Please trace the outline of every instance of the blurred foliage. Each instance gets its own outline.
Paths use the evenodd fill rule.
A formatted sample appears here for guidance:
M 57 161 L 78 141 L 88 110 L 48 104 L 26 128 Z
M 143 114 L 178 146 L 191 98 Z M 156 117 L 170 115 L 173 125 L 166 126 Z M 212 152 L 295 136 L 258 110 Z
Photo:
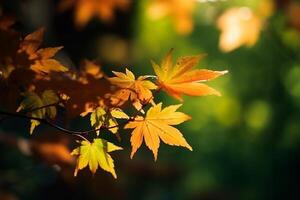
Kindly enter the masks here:
M 218 18 L 230 8 L 243 8 L 254 13 L 260 13 L 261 0 L 207 1 L 195 0 L 190 19 L 193 26 L 192 31 L 177 32 L 174 26 L 174 15 L 165 15 L 159 18 L 151 17 L 149 9 L 154 0 L 133 0 L 127 13 L 116 13 L 115 21 L 109 24 L 94 19 L 86 25 L 84 29 L 78 30 L 74 27 L 72 15 L 69 11 L 62 13 L 56 11 L 58 1 L 34 0 L 20 1 L 15 0 L 3 1 L 2 12 L 14 13 L 19 20 L 18 28 L 26 33 L 43 24 L 49 31 L 46 42 L 63 44 L 65 48 L 61 56 L 65 63 L 78 63 L 80 58 L 91 58 L 101 61 L 104 70 L 118 69 L 128 67 L 138 73 L 151 73 L 150 58 L 158 62 L 168 49 L 175 48 L 175 56 L 203 53 L 209 54 L 197 67 L 220 70 L 229 69 L 227 77 L 214 81 L 210 84 L 220 89 L 223 97 L 190 98 L 186 97 L 182 110 L 193 115 L 193 120 L 180 127 L 186 138 L 193 148 L 192 152 L 162 146 L 159 160 L 153 163 L 150 152 L 142 148 L 132 161 L 127 162 L 129 153 L 125 151 L 117 154 L 119 179 L 115 181 L 108 175 L 100 173 L 92 177 L 87 172 L 75 179 L 71 178 L 73 171 L 58 167 L 51 167 L 22 154 L 18 149 L 1 144 L 0 169 L 0 200 L 9 194 L 12 199 L 166 199 L 210 199 L 215 200 L 236 199 L 240 200 L 273 199 L 299 199 L 300 171 L 300 36 L 299 1 L 269 1 L 274 6 L 270 13 L 263 15 L 257 14 L 258 19 L 262 21 L 260 27 L 249 28 L 258 32 L 255 41 L 248 47 L 241 43 L 234 49 L 225 53 L 219 47 L 221 31 L 217 25 Z M 13 129 L 21 137 L 29 137 L 23 132 L 25 124 L 16 120 L 13 122 L 1 124 L 1 132 Z M 179 103 L 166 96 L 159 96 L 170 103 Z M 74 127 L 82 127 L 82 119 L 74 122 Z M 121 144 L 129 147 L 129 141 L 125 139 Z M 18 123 L 17 127 L 12 123 Z

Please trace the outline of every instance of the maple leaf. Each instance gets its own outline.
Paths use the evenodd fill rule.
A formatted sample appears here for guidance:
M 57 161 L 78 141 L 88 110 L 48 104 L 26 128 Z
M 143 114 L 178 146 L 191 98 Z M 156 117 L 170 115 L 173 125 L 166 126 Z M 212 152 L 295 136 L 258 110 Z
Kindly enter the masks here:
M 243 45 L 250 47 L 254 45 L 258 40 L 266 18 L 272 14 L 273 10 L 273 2 L 266 0 L 261 0 L 258 7 L 255 11 L 247 7 L 234 7 L 227 10 L 221 15 L 217 21 L 217 25 L 221 32 L 219 43 L 220 49 L 225 52 L 229 52 Z
M 176 30 L 179 34 L 187 34 L 192 32 L 193 28 L 193 21 L 192 17 L 196 3 L 198 3 L 194 0 L 154 0 L 150 5 L 148 9 L 148 13 L 151 18 L 155 20 L 155 19 L 159 19 L 166 16 L 170 16 L 172 19 L 175 26 Z
M 77 176 L 78 171 L 84 168 L 88 165 L 91 172 L 94 174 L 98 168 L 98 166 L 104 170 L 111 173 L 115 179 L 117 176 L 114 169 L 114 162 L 110 155 L 108 153 L 118 150 L 122 150 L 122 148 L 115 145 L 103 139 L 101 139 L 97 138 L 96 140 L 95 138 L 91 144 L 90 142 L 85 140 L 81 142 L 81 146 L 78 147 L 71 152 L 71 156 L 72 155 L 78 156 L 78 158 L 74 174 L 74 176 Z
M 62 0 L 59 5 L 60 9 L 61 10 L 65 10 L 73 6 L 75 6 L 75 22 L 78 27 L 82 27 L 86 25 L 88 21 L 89 21 L 95 16 L 96 16 L 104 21 L 111 21 L 114 17 L 114 10 L 116 9 L 125 10 L 129 7 L 130 0 L 108 0 L 110 1 L 104 0 Z
M 170 95 L 173 97 L 182 101 L 181 95 L 183 94 L 191 96 L 216 95 L 220 96 L 219 92 L 203 83 L 201 83 L 216 78 L 221 75 L 224 75 L 228 71 L 215 71 L 204 69 L 199 69 L 191 70 L 200 60 L 205 55 L 190 56 L 182 57 L 177 60 L 176 65 L 173 65 L 172 60 L 172 50 L 171 49 L 161 62 L 161 66 L 157 65 L 155 62 L 151 61 L 154 71 L 158 78 L 158 85 Z
M 46 116 L 52 119 L 55 118 L 57 111 L 55 106 L 51 106 L 43 108 L 43 107 L 48 105 L 57 103 L 59 100 L 58 96 L 51 90 L 46 90 L 42 93 L 41 97 L 37 94 L 33 92 L 26 92 L 24 95 L 24 99 L 20 104 L 19 109 L 18 107 L 17 112 L 24 110 L 28 112 L 30 112 L 31 117 L 33 117 L 41 119 L 45 118 Z M 40 123 L 38 120 L 31 119 L 30 134 L 32 134 L 34 130 Z
M 140 109 L 142 107 L 142 103 L 149 101 L 152 99 L 152 94 L 151 90 L 153 90 L 157 89 L 157 86 L 153 83 L 151 81 L 147 80 L 147 76 L 139 76 L 136 80 L 135 76 L 130 70 L 126 69 L 126 73 L 118 72 L 112 72 L 117 76 L 115 77 L 109 78 L 109 81 L 114 85 L 115 85 L 122 89 L 118 91 L 111 97 L 117 101 L 122 101 L 120 102 L 126 101 L 130 98 L 131 101 L 133 101 L 133 104 L 136 109 Z
M 109 103 L 109 99 L 104 99 L 105 94 L 112 92 L 110 82 L 104 78 L 97 78 L 91 74 L 86 71 L 82 71 L 76 72 L 71 70 L 67 72 L 61 73 L 51 73 L 46 76 L 40 76 L 34 80 L 34 84 L 36 88 L 36 91 L 42 92 L 46 89 L 50 88 L 55 91 L 59 91 L 59 93 L 63 93 L 68 96 L 68 101 L 66 101 L 64 105 L 68 112 L 66 113 L 67 117 L 72 118 L 78 116 L 83 116 L 93 111 L 96 107 L 100 106 L 104 106 L 108 103 L 111 108 L 111 104 Z
M 53 103 L 58 103 L 59 99 L 59 97 L 51 90 L 47 90 L 42 93 L 42 98 L 41 98 L 43 102 L 44 106 L 46 105 L 55 104 Z M 46 113 L 45 113 L 48 117 L 52 119 L 55 118 L 55 117 L 57 113 L 56 107 L 54 106 L 48 106 L 50 107 L 46 107 L 45 110 Z
M 104 76 L 104 72 L 101 69 L 100 65 L 99 65 L 94 61 L 89 60 L 85 59 L 82 63 L 80 67 L 83 73 L 90 76 L 94 77 L 95 79 L 99 79 L 103 77 Z
M 108 110 L 103 109 L 105 108 L 98 107 L 91 113 L 90 120 L 92 127 L 94 127 L 96 129 L 102 128 L 100 127 L 105 126 L 109 129 L 108 130 L 115 134 L 118 130 L 117 124 L 118 125 L 116 118 L 117 119 L 129 119 L 129 116 L 120 109 L 118 108 L 112 108 Z M 98 136 L 100 132 L 100 131 L 98 129 L 97 133 Z
M 41 28 L 36 31 L 26 36 L 22 42 L 21 41 L 18 53 L 21 54 L 24 52 L 28 55 L 28 59 L 33 63 L 30 64 L 30 68 L 34 71 L 39 72 L 43 72 L 47 73 L 51 71 L 61 71 L 63 72 L 69 70 L 58 61 L 52 58 L 58 51 L 62 49 L 62 47 L 53 47 L 38 49 L 41 45 L 44 33 L 44 28 Z
M 144 140 L 148 148 L 153 152 L 155 160 L 157 160 L 157 156 L 158 150 L 160 143 L 160 139 L 166 144 L 185 147 L 192 151 L 192 147 L 187 143 L 182 134 L 179 130 L 171 126 L 180 124 L 185 121 L 191 119 L 191 117 L 181 112 L 175 111 L 182 105 L 172 105 L 162 109 L 162 102 L 148 109 L 145 118 L 140 116 L 136 117 L 134 121 L 131 121 L 126 124 L 124 128 L 127 129 L 134 129 L 132 133 L 131 140 L 132 150 L 131 154 L 131 158 L 132 158 Z

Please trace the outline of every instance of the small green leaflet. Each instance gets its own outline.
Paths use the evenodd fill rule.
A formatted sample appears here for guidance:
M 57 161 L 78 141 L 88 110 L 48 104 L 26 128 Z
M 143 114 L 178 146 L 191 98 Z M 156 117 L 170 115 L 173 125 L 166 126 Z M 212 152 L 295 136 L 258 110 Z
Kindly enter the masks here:
M 118 130 L 116 118 L 119 119 L 129 119 L 129 116 L 120 109 L 118 108 L 114 108 L 107 111 L 103 108 L 101 107 L 97 107 L 91 114 L 90 118 L 91 126 L 97 129 L 102 128 L 100 127 L 105 126 L 109 129 L 108 130 L 115 134 Z M 97 135 L 99 135 L 100 131 L 98 129 L 97 131 Z M 114 128 L 109 128 L 112 127 Z
M 22 110 L 27 112 L 31 114 L 29 115 L 32 117 L 43 119 L 46 117 L 48 117 L 52 119 L 56 117 L 57 111 L 55 106 L 51 106 L 43 108 L 41 107 L 57 103 L 59 100 L 58 96 L 51 90 L 46 90 L 42 93 L 41 97 L 37 94 L 33 92 L 27 92 L 24 94 L 24 98 L 19 107 L 16 112 L 18 112 Z M 34 130 L 40 123 L 38 120 L 31 120 L 30 133 L 31 134 L 32 134 Z

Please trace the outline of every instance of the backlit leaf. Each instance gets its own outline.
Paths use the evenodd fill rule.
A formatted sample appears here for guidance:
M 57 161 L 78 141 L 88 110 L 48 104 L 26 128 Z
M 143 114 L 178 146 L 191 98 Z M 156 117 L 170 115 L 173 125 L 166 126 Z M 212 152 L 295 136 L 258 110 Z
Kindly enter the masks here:
M 71 155 L 79 156 L 78 157 L 77 164 L 75 169 L 74 176 L 77 176 L 78 171 L 88 166 L 90 170 L 93 174 L 97 171 L 98 167 L 99 167 L 106 171 L 111 173 L 115 179 L 117 176 L 114 169 L 114 162 L 110 155 L 108 153 L 118 150 L 122 150 L 122 148 L 115 145 L 102 139 L 94 139 L 92 143 L 85 141 L 85 140 L 81 142 L 81 146 L 80 146 L 72 151 Z
M 147 80 L 147 76 L 139 76 L 136 80 L 135 76 L 130 70 L 126 69 L 126 73 L 118 72 L 112 72 L 117 76 L 115 77 L 109 78 L 109 81 L 114 85 L 115 85 L 122 89 L 113 94 L 112 99 L 115 99 L 116 103 L 119 100 L 121 103 L 130 99 L 133 102 L 136 109 L 140 109 L 142 103 L 148 101 L 152 100 L 152 94 L 151 90 L 153 90 L 157 89 L 157 86 L 153 83 L 151 81 Z
M 162 62 L 160 66 L 152 61 L 152 65 L 155 72 L 158 78 L 158 83 L 159 87 L 175 98 L 182 100 L 181 96 L 183 94 L 191 96 L 216 95 L 220 96 L 219 92 L 203 83 L 201 83 L 216 78 L 221 75 L 224 75 L 228 71 L 215 71 L 203 69 L 196 69 L 192 70 L 193 67 L 198 64 L 198 63 L 204 55 L 182 57 L 178 59 L 175 65 L 172 64 L 172 52 L 170 51 L 165 57 Z
M 155 161 L 157 158 L 157 154 L 161 139 L 165 143 L 171 145 L 185 147 L 192 151 L 192 147 L 187 143 L 182 134 L 179 130 L 171 126 L 180 124 L 185 121 L 191 119 L 189 116 L 181 112 L 175 111 L 182 105 L 173 105 L 162 109 L 162 102 L 148 109 L 145 118 L 140 116 L 135 118 L 135 120 L 128 122 L 124 128 L 127 129 L 134 129 L 132 133 L 131 140 L 130 139 L 132 148 L 131 157 L 132 158 L 144 140 L 149 149 L 153 152 Z
M 105 108 L 98 107 L 92 112 L 90 118 L 91 126 L 95 128 L 96 129 L 100 129 L 103 125 L 104 126 L 110 131 L 115 134 L 118 130 L 118 124 L 116 119 L 129 119 L 129 116 L 120 109 L 118 108 L 114 108 L 107 110 L 103 109 Z M 97 135 L 99 135 L 100 131 L 98 130 L 97 131 Z

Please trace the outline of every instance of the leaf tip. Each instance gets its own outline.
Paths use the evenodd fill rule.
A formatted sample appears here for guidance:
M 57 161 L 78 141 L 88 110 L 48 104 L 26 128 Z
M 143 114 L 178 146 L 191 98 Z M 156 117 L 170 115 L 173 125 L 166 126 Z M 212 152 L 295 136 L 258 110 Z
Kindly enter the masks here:
M 135 153 L 133 152 L 131 152 L 130 157 L 132 160 Z
M 219 72 L 223 75 L 229 73 L 229 71 L 228 70 L 224 70 Z
M 115 180 L 116 178 L 117 180 L 117 176 L 114 170 L 112 171 L 111 172 L 111 173 Z
M 189 145 L 186 147 L 191 151 L 193 151 L 193 148 Z
M 153 152 L 154 158 L 155 163 L 157 160 L 157 155 L 158 157 L 157 153 L 158 155 L 157 151 L 155 152 Z

